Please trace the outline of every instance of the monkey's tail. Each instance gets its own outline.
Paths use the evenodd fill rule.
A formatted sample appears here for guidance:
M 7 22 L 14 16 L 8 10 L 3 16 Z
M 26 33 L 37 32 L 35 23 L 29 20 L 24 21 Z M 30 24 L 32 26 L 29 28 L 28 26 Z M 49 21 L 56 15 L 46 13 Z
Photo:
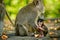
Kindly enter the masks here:
M 13 27 L 14 27 L 14 24 L 7 12 L 6 11 L 6 15 Z

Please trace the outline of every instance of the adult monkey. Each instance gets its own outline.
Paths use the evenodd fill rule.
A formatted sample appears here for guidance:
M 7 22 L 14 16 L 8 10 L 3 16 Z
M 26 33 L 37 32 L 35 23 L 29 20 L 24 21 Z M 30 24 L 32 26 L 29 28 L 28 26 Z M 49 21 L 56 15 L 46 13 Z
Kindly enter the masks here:
M 43 13 L 42 14 L 44 7 L 42 1 L 43 0 L 33 0 L 33 2 L 22 8 L 17 15 L 15 22 L 16 29 L 15 27 L 15 29 L 16 33 L 14 33 L 18 36 L 25 36 L 26 35 L 31 36 L 32 34 L 33 33 L 34 33 L 36 25 L 37 25 L 37 21 L 38 19 L 41 15 L 43 16 L 45 15 L 42 15 Z

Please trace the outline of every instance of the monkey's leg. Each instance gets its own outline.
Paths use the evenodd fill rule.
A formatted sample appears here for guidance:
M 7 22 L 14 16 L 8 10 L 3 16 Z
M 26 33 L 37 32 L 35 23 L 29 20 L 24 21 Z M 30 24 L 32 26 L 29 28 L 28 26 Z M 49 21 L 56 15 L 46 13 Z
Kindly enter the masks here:
M 15 35 L 18 36 L 19 36 L 19 29 L 18 24 L 14 25 L 16 26 L 15 31 Z
M 18 35 L 19 36 L 27 36 L 27 34 L 25 28 L 24 29 L 23 25 L 17 25 L 19 26 L 15 29 L 17 29 L 16 32 Z

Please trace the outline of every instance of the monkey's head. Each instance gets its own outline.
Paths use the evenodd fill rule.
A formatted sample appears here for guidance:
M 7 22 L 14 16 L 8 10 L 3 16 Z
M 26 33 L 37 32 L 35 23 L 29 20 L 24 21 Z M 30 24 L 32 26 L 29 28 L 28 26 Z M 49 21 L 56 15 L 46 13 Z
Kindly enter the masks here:
M 0 0 L 0 3 L 4 2 L 2 1 L 4 0 Z
M 43 12 L 44 9 L 43 0 L 33 0 L 33 2 L 37 9 L 41 12 Z

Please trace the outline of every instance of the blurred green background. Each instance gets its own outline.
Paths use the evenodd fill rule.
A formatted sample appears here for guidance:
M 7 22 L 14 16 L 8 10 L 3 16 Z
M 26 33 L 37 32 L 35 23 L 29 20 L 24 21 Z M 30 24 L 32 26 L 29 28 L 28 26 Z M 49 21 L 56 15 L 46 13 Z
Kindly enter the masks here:
M 20 9 L 33 1 L 34 0 L 4 0 L 5 6 L 8 13 L 11 19 L 14 20 L 16 16 Z M 44 0 L 43 2 L 44 4 L 45 10 L 44 14 L 46 19 L 47 18 L 59 18 L 60 16 L 60 0 Z

